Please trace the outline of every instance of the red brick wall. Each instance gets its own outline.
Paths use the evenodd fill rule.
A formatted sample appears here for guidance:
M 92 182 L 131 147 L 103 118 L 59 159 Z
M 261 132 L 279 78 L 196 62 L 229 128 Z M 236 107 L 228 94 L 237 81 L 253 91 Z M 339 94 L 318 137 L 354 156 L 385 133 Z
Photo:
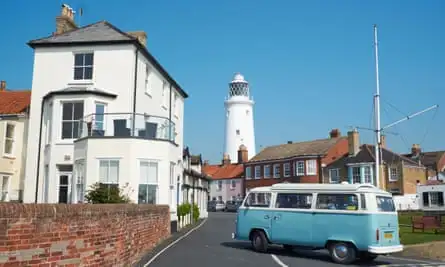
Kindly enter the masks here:
M 138 260 L 158 243 L 170 235 L 170 218 L 168 206 L 124 204 L 103 204 L 99 205 L 85 204 L 0 204 L 0 267 L 31 266 L 47 267 L 54 266 L 99 266 L 104 267 L 113 266 L 130 266 Z

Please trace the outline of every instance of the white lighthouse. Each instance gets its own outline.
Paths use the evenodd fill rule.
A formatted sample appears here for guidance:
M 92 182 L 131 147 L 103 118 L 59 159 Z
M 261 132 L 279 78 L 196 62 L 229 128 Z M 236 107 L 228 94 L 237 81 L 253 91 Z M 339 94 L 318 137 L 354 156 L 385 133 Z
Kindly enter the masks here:
M 254 102 L 250 96 L 249 85 L 248 83 L 240 73 L 236 73 L 233 79 L 229 84 L 229 92 L 228 97 L 225 101 L 226 120 L 225 131 L 225 154 L 229 155 L 231 161 L 236 163 L 238 155 L 238 151 L 241 145 L 247 146 L 248 156 L 249 160 L 256 154 L 255 147 L 254 122 L 253 115 L 253 110 Z

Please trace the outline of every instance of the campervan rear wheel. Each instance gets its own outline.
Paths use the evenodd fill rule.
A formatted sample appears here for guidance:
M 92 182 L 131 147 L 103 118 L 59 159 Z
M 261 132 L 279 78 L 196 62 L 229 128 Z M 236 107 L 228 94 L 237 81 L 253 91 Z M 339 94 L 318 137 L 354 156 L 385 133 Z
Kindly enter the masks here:
M 255 251 L 263 253 L 267 252 L 268 246 L 268 242 L 264 232 L 257 230 L 252 233 L 251 242 L 253 247 Z
M 330 244 L 329 248 L 329 252 L 333 261 L 340 264 L 349 264 L 355 261 L 356 259 L 356 250 L 354 246 L 352 244 L 344 242 L 334 242 Z

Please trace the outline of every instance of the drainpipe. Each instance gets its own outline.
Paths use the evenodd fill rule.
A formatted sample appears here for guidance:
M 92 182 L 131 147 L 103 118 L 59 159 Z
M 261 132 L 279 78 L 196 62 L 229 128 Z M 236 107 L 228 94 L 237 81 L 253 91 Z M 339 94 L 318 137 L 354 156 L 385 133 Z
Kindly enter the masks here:
M 41 103 L 40 119 L 39 134 L 38 148 L 37 159 L 36 173 L 35 192 L 35 203 L 38 203 L 39 182 L 39 180 L 40 162 L 41 154 L 42 134 L 43 117 L 44 111 L 45 97 L 43 97 Z
M 133 105 L 132 124 L 132 136 L 136 135 L 135 134 L 135 125 L 136 107 L 137 88 L 138 72 L 138 50 L 136 47 L 135 54 L 135 71 L 134 80 L 133 99 Z
M 317 160 L 319 173 L 319 183 L 322 184 L 323 184 L 323 174 L 322 159 L 321 155 L 319 155 Z

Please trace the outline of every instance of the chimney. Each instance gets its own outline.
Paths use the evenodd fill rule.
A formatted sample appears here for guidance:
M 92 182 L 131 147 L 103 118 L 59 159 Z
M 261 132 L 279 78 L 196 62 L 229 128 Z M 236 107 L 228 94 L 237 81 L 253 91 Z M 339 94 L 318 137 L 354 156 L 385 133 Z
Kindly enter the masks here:
M 246 146 L 244 145 L 240 145 L 238 152 L 238 164 L 240 164 L 244 163 L 248 161 L 248 151 Z
M 210 165 L 209 164 L 209 160 L 204 160 L 203 165 L 204 166 Z
M 294 142 L 290 141 L 287 141 L 287 144 L 292 144 Z
M 230 156 L 226 153 L 225 153 L 223 157 L 222 163 L 223 165 L 227 165 L 231 164 Z
M 6 91 L 6 81 L 2 80 L 0 83 L 0 92 L 5 91 Z
M 412 155 L 415 156 L 419 155 L 421 152 L 421 148 L 419 144 L 413 144 L 411 150 Z
M 380 147 L 382 148 L 386 148 L 386 136 L 385 135 L 381 135 Z
M 340 133 L 339 129 L 332 129 L 330 132 L 330 138 L 337 138 L 341 136 L 341 131 Z
M 145 48 L 147 39 L 147 34 L 143 31 L 134 31 L 132 32 L 128 32 L 126 33 L 132 36 L 132 37 L 137 38 L 137 39 Z
M 356 128 L 352 131 L 349 131 L 348 134 L 348 146 L 349 156 L 355 156 L 359 151 L 360 144 L 359 139 L 359 134 Z
M 71 7 L 66 4 L 62 4 L 61 15 L 56 17 L 56 34 L 61 34 L 78 28 L 74 21 L 74 14 L 75 12 Z

